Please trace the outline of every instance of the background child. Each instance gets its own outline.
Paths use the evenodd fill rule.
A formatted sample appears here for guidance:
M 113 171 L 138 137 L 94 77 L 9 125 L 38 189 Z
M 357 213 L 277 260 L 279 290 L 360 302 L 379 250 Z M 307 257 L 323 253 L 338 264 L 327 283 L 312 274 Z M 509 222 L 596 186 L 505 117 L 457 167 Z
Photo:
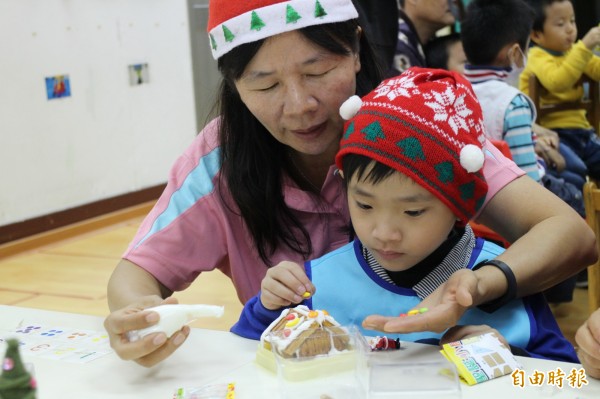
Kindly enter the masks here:
M 487 193 L 488 185 L 481 172 L 485 156 L 482 146 L 484 139 L 481 109 L 469 84 L 460 74 L 441 70 L 412 68 L 398 77 L 384 81 L 363 99 L 356 116 L 347 101 L 340 110 L 345 119 L 349 117 L 335 162 L 346 181 L 351 220 L 357 238 L 352 242 L 316 260 L 306 262 L 304 269 L 289 262 L 280 264 L 268 270 L 259 294 L 246 303 L 240 319 L 232 329 L 233 333 L 256 339 L 280 315 L 281 308 L 303 301 L 296 291 L 306 289 L 314 295 L 304 303 L 314 309 L 325 309 L 343 325 L 359 324 L 370 314 L 397 315 L 408 312 L 454 273 L 467 273 L 478 265 L 493 264 L 506 273 L 508 268 L 501 261 L 490 261 L 503 251 L 501 247 L 475 237 L 467 223 L 478 211 Z M 511 301 L 492 312 L 476 308 L 469 309 L 460 320 L 459 325 L 481 325 L 480 330 L 497 329 L 519 354 L 577 362 L 573 347 L 562 335 L 542 295 L 538 294 Z M 408 334 L 388 334 L 390 338 L 438 344 L 442 334 L 426 331 Z
M 584 73 L 596 81 L 600 80 L 600 58 L 591 51 L 600 44 L 600 27 L 594 27 L 577 43 L 577 27 L 572 3 L 568 0 L 528 0 L 535 12 L 535 18 L 530 38 L 536 45 L 529 50 L 527 65 L 520 78 L 519 87 L 525 93 L 529 92 L 529 78 L 532 74 L 537 76 L 543 86 L 547 89 L 548 93 L 541 98 L 541 103 L 567 103 L 581 99 L 584 94 L 583 86 L 576 84 Z M 542 117 L 540 124 L 559 133 L 560 141 L 570 147 L 587 165 L 588 173 L 592 178 L 600 178 L 600 143 L 594 131 L 599 128 L 590 125 L 583 110 L 568 110 L 555 112 Z
M 533 22 L 533 11 L 521 0 L 472 0 L 467 8 L 465 17 L 461 23 L 461 33 L 464 50 L 468 61 L 465 67 L 465 75 L 472 84 L 483 111 L 487 137 L 492 139 L 506 141 L 509 145 L 513 160 L 522 169 L 534 180 L 540 181 L 541 177 L 534 146 L 532 127 L 535 117 L 535 107 L 530 99 L 509 83 L 509 79 L 516 79 L 526 63 L 525 53 L 528 47 L 530 33 Z
M 522 0 L 473 0 L 467 8 L 465 16 L 461 24 L 461 35 L 464 49 L 468 62 L 465 68 L 465 76 L 471 82 L 482 107 L 487 136 L 495 140 L 502 140 L 508 143 L 514 161 L 533 179 L 539 182 L 574 208 L 579 214 L 584 215 L 583 197 L 581 189 L 562 179 L 552 175 L 546 175 L 546 165 L 544 157 L 540 157 L 536 154 L 533 127 L 536 116 L 535 104 L 510 82 L 516 81 L 527 62 L 526 55 L 534 17 L 533 10 Z M 547 299 L 553 303 L 571 302 L 577 278 L 573 276 L 546 291 Z M 557 149 L 545 148 L 546 153 Z
M 460 35 L 459 33 L 450 33 L 450 34 L 438 37 L 430 41 L 425 45 L 424 50 L 427 67 L 432 68 L 446 69 L 446 70 L 464 73 L 464 66 L 467 60 L 463 48 Z

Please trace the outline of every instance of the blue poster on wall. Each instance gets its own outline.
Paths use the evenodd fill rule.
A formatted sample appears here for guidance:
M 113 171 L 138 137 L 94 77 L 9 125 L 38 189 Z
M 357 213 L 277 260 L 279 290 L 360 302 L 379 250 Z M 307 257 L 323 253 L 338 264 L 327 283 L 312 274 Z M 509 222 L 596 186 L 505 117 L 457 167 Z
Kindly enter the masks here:
M 70 80 L 68 75 L 59 75 L 51 77 L 46 77 L 45 79 L 46 85 L 47 99 L 50 100 L 67 97 L 71 97 Z

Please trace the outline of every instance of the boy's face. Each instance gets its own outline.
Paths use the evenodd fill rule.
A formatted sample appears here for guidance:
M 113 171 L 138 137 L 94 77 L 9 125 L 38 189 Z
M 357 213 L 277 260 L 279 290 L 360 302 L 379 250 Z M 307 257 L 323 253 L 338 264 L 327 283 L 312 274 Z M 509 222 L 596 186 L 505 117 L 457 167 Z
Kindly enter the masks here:
M 381 266 L 390 271 L 401 271 L 409 269 L 429 255 L 446 240 L 457 219 L 451 210 L 435 196 L 409 178 L 399 173 L 394 173 L 387 178 L 374 185 L 369 181 L 358 181 L 356 174 L 348 184 L 348 201 L 353 226 L 359 239 L 371 252 Z
M 571 1 L 559 1 L 553 3 L 545 8 L 546 17 L 543 28 L 543 32 L 534 31 L 531 36 L 532 40 L 539 45 L 549 50 L 561 52 L 567 51 L 571 48 L 577 37 L 577 28 L 575 22 L 575 16 L 573 7 Z

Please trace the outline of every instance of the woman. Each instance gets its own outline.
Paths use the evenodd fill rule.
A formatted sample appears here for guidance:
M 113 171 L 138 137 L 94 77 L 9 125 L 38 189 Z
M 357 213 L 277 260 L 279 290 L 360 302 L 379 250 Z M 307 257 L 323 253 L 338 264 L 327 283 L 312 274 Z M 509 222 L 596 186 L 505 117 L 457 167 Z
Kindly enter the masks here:
M 224 78 L 220 93 L 219 118 L 208 124 L 173 167 L 167 188 L 145 221 L 113 274 L 107 290 L 111 312 L 104 323 L 115 351 L 122 357 L 150 367 L 170 355 L 187 338 L 188 327 L 168 338 L 161 332 L 129 343 L 126 332 L 156 323 L 158 314 L 141 310 L 162 303 L 173 291 L 185 289 L 200 272 L 219 269 L 231 278 L 242 303 L 257 293 L 267 268 L 286 260 L 298 263 L 333 250 L 349 241 L 349 217 L 343 186 L 333 164 L 343 126 L 338 107 L 353 93 L 361 95 L 374 88 L 380 79 L 369 46 L 356 20 L 357 14 L 350 0 L 310 0 L 237 2 L 212 0 L 209 7 L 209 32 L 213 52 Z M 558 199 L 548 194 L 489 145 L 485 169 L 491 196 L 479 219 L 512 241 L 520 237 L 501 257 L 515 271 L 519 295 L 537 292 L 573 274 L 595 259 L 594 236 L 581 219 Z M 419 319 L 429 329 L 453 325 L 467 307 L 506 297 L 510 287 L 501 270 L 488 266 L 452 278 L 426 300 L 431 314 Z M 378 328 L 414 328 L 391 319 L 375 317 L 370 324 Z M 536 207 L 522 207 L 524 203 L 536 202 Z M 298 287 L 299 296 L 305 287 Z

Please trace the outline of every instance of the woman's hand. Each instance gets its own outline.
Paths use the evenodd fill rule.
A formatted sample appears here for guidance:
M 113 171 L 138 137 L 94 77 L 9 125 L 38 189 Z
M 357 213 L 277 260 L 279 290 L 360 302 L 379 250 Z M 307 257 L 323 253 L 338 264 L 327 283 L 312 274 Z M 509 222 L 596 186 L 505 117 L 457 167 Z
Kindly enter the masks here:
M 112 312 L 104 321 L 104 326 L 109 336 L 111 346 L 122 360 L 132 360 L 145 367 L 151 367 L 169 356 L 183 343 L 189 334 L 190 330 L 188 326 L 184 327 L 169 338 L 163 333 L 156 333 L 150 334 L 136 341 L 129 341 L 128 332 L 148 327 L 155 324 L 159 321 L 159 313 L 145 311 L 144 309 L 164 304 L 178 304 L 177 298 L 168 298 L 164 300 L 158 296 L 148 296 L 143 298 L 137 303 Z
M 268 309 L 273 310 L 299 303 L 307 297 L 302 296 L 307 292 L 311 295 L 315 292 L 315 288 L 305 272 L 304 268 L 295 262 L 284 261 L 268 270 L 264 279 L 262 279 L 260 300 L 264 307 Z
M 459 325 L 449 329 L 442 337 L 439 344 L 441 346 L 447 343 L 465 339 L 471 337 L 477 336 L 489 333 L 493 333 L 500 341 L 506 348 L 510 348 L 508 341 L 501 335 L 499 331 L 486 325 Z
M 576 332 L 575 339 L 578 345 L 578 357 L 585 369 L 588 376 L 600 379 L 600 310 L 598 308 Z
M 442 332 L 451 327 L 455 326 L 467 309 L 473 305 L 474 299 L 479 296 L 478 287 L 479 280 L 474 271 L 467 269 L 456 271 L 444 284 L 439 286 L 436 290 L 421 302 L 416 308 L 428 308 L 428 312 L 406 317 L 388 317 L 377 315 L 368 316 L 362 323 L 363 327 L 367 329 L 398 333 L 406 333 L 426 331 Z

